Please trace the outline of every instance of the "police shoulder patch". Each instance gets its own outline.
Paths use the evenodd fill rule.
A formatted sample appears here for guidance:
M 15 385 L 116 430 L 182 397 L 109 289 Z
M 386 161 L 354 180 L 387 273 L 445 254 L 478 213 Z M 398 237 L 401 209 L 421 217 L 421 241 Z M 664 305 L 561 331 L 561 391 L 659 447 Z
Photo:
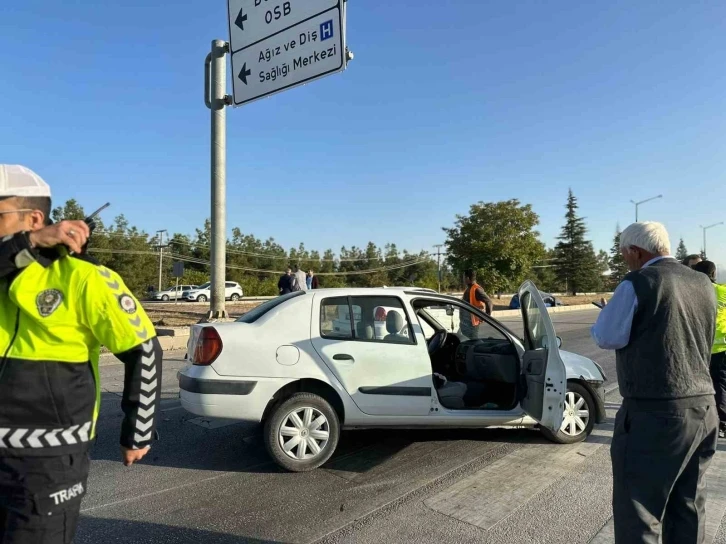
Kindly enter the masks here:
M 48 289 L 39 293 L 36 298 L 36 304 L 39 314 L 43 317 L 49 317 L 60 305 L 62 303 L 63 297 L 62 293 L 56 289 Z
M 135 313 L 137 309 L 136 304 L 134 300 L 129 294 L 123 294 L 118 297 L 119 304 L 122 310 L 127 313 L 131 314 Z

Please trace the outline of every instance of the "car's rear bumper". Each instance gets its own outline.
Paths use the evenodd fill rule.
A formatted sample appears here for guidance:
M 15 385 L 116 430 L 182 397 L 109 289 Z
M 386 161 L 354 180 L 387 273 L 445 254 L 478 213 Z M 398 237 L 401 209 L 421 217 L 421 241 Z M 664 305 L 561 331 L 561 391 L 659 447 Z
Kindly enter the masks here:
M 221 378 L 212 368 L 191 366 L 179 372 L 178 377 L 180 389 L 179 397 L 183 408 L 193 414 L 206 417 L 224 418 L 257 423 L 261 422 L 266 407 L 276 392 L 290 381 L 286 379 L 254 378 Z

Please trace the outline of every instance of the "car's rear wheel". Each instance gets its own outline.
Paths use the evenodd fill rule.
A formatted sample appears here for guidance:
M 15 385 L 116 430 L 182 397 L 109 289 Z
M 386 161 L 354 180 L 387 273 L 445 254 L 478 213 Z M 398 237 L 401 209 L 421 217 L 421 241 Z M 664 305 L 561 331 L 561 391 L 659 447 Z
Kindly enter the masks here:
M 231 295 L 231 300 L 233 301 L 237 301 L 241 298 L 240 297 L 237 293 Z
M 197 299 L 198 302 L 205 302 L 207 301 L 207 297 L 204 295 L 199 295 Z
M 301 472 L 313 470 L 328 461 L 337 447 L 340 431 L 338 416 L 330 404 L 320 396 L 309 393 L 296 393 L 275 408 L 267 419 L 264 426 L 264 437 L 267 450 L 278 465 L 290 471 Z
M 170 300 L 170 297 L 167 295 L 163 295 L 161 298 L 162 301 L 166 302 Z
M 591 394 L 583 385 L 573 382 L 568 384 L 565 399 L 563 422 L 558 432 L 554 433 L 548 429 L 543 428 L 542 433 L 550 440 L 557 443 L 566 444 L 576 443 L 585 440 L 593 430 L 595 419 L 595 413 L 596 407 Z

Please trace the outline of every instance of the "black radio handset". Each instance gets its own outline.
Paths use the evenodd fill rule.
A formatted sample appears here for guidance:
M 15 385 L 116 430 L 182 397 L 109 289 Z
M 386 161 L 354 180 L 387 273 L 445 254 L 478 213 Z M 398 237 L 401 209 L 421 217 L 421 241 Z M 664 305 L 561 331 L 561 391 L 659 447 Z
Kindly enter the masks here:
M 107 203 L 85 218 L 84 217 L 84 222 L 88 225 L 90 233 L 88 239 L 81 250 L 81 254 L 87 253 L 88 244 L 90 240 L 90 234 L 92 234 L 96 227 L 96 222 L 95 224 L 94 218 L 100 214 L 103 210 L 110 206 L 110 202 Z

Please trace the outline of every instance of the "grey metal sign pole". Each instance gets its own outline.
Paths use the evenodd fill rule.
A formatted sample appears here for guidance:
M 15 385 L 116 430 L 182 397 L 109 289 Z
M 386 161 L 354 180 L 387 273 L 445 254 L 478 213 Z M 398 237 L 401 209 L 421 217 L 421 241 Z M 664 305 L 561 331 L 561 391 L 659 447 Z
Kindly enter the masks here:
M 211 111 L 211 294 L 209 319 L 227 318 L 225 305 L 226 245 L 226 107 L 232 100 L 226 94 L 226 61 L 225 56 L 229 51 L 228 43 L 222 40 L 214 40 L 211 45 L 212 49 L 205 62 L 205 103 Z

